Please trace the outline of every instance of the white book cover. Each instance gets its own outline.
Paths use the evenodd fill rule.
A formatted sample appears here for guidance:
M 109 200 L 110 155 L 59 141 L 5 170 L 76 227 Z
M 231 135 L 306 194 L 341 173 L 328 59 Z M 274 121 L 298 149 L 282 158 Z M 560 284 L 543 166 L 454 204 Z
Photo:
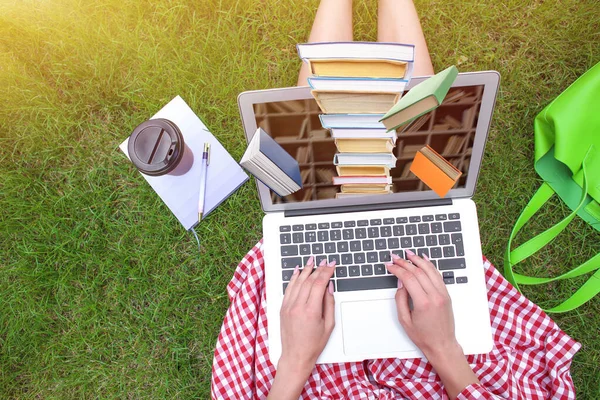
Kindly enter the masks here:
M 301 59 L 327 59 L 344 58 L 367 59 L 382 59 L 411 62 L 414 61 L 414 45 L 396 43 L 374 42 L 351 42 L 322 42 L 297 44 L 298 53 Z
M 322 126 L 327 129 L 336 128 L 362 128 L 381 129 L 385 129 L 385 125 L 381 122 L 379 122 L 383 117 L 384 114 L 320 114 L 319 116 Z
M 331 128 L 331 137 L 335 139 L 390 139 L 395 142 L 397 139 L 397 131 L 389 131 L 389 133 L 386 129 L 352 128 Z
M 194 156 L 194 161 L 189 171 L 182 175 L 178 176 L 171 175 L 151 176 L 140 173 L 173 213 L 187 231 L 198 223 L 198 209 L 200 182 L 200 171 L 204 142 L 210 143 L 210 163 L 207 170 L 207 179 L 204 214 L 207 215 L 236 190 L 248 179 L 248 176 L 222 145 L 210 132 L 200 119 L 180 96 L 177 96 L 153 116 L 151 119 L 163 118 L 171 121 L 177 125 L 183 135 L 185 143 L 192 151 Z M 128 138 L 119 146 L 128 158 Z
M 362 78 L 324 77 L 319 77 L 315 76 L 307 78 L 309 85 L 313 90 L 320 91 L 364 92 L 367 93 L 403 93 L 408 83 L 406 79 L 370 78 Z

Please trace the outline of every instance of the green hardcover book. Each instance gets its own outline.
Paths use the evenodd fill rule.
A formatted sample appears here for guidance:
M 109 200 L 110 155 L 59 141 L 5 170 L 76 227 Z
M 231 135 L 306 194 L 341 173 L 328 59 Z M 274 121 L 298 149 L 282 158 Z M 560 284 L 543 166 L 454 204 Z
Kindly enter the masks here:
M 434 109 L 440 105 L 458 74 L 458 70 L 454 65 L 444 70 L 420 83 L 414 87 L 399 100 L 384 116 L 380 121 L 384 124 L 388 131 L 398 128 L 400 126 L 410 122 L 424 114 Z

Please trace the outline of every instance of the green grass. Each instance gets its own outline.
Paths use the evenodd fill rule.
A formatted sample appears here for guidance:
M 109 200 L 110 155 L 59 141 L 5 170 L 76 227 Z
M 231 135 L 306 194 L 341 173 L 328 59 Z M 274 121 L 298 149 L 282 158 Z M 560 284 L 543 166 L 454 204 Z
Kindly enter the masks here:
M 0 337 L 0 398 L 209 398 L 212 352 L 228 302 L 225 288 L 239 259 L 260 239 L 262 214 L 255 187 L 248 183 L 214 213 L 199 229 L 203 243 L 200 254 L 192 236 L 186 233 L 116 147 L 131 130 L 179 93 L 202 118 L 237 160 L 244 151 L 244 140 L 235 97 L 244 90 L 295 85 L 299 64 L 294 45 L 306 40 L 318 2 L 303 0 L 293 2 L 234 0 L 99 0 L 92 2 L 72 0 L 0 0 Z M 508 235 L 517 215 L 540 183 L 533 169 L 533 117 L 555 96 L 600 59 L 600 18 L 595 0 L 535 1 L 416 1 L 436 69 L 458 62 L 461 71 L 495 69 L 502 73 L 502 83 L 476 195 L 484 252 L 500 267 Z M 575 312 L 553 316 L 563 329 L 585 346 L 575 357 L 572 373 L 580 398 L 600 399 L 600 301 L 598 297 Z M 578 220 L 556 242 L 524 265 L 525 270 L 542 275 L 564 271 L 598 252 L 600 235 Z M 376 40 L 376 1 L 355 4 L 355 39 Z M 584 279 L 525 290 L 528 296 L 543 306 L 550 306 L 573 291 Z M 565 208 L 555 201 L 520 237 L 526 238 L 566 214 Z

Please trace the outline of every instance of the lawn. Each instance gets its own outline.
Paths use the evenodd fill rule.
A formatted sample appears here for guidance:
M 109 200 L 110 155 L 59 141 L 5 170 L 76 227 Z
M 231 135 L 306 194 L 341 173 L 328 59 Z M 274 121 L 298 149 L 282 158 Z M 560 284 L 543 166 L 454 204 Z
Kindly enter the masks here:
M 296 82 L 299 63 L 294 44 L 306 40 L 318 1 L 180 0 L 0 0 L 0 287 L 0 398 L 115 398 L 209 398 L 212 351 L 228 304 L 225 288 L 239 259 L 261 238 L 261 210 L 255 185 L 248 182 L 200 226 L 202 251 L 116 147 L 131 130 L 176 95 L 181 95 L 237 160 L 246 148 L 235 97 L 244 90 L 291 86 Z M 417 0 L 436 71 L 453 63 L 462 71 L 497 69 L 503 78 L 476 195 L 484 253 L 500 267 L 508 235 L 516 217 L 540 183 L 533 169 L 533 117 L 552 99 L 600 59 L 600 14 L 595 0 L 534 1 Z M 575 311 L 553 317 L 567 333 L 584 345 L 573 361 L 572 374 L 580 398 L 600 399 L 600 297 Z M 522 265 L 524 270 L 541 275 L 566 271 L 600 251 L 600 235 L 577 219 L 550 247 Z M 376 39 L 376 1 L 355 2 L 355 39 Z M 525 290 L 536 303 L 549 307 L 570 294 L 584 279 Z M 565 216 L 567 210 L 556 201 L 520 236 L 520 241 Z

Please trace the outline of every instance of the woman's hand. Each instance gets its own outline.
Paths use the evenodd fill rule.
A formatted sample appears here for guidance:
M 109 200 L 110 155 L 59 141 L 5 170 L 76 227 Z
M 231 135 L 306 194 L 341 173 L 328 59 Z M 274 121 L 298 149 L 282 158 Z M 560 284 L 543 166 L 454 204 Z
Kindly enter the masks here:
M 440 274 L 426 256 L 424 260 L 407 249 L 406 254 L 410 262 L 402 259 L 396 255 L 392 255 L 393 263 L 386 265 L 389 271 L 399 279 L 396 301 L 399 321 L 411 340 L 420 348 L 440 377 L 450 398 L 454 399 L 467 386 L 479 382 L 469 365 L 455 336 L 453 311 L 450 297 Z M 413 304 L 412 311 L 409 306 L 409 295 Z
M 280 313 L 282 345 L 282 354 L 278 364 L 276 377 L 268 398 L 287 399 L 297 399 L 317 360 L 328 340 L 334 327 L 334 304 L 333 287 L 330 281 L 335 269 L 335 262 L 328 264 L 323 260 L 317 269 L 313 272 L 313 256 L 301 273 L 296 267 L 285 293 Z

